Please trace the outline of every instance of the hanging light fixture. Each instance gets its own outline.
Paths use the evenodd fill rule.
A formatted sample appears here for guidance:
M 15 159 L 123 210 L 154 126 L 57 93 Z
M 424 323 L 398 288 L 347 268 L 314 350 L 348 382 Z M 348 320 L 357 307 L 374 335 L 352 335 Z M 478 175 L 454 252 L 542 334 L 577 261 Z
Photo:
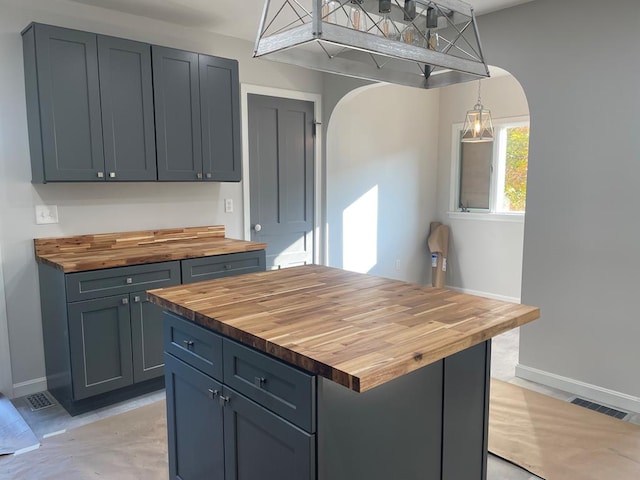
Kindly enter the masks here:
M 253 56 L 296 65 L 317 70 L 371 80 L 394 83 L 423 88 L 434 88 L 490 76 L 482 50 L 473 8 L 460 0 L 266 0 L 263 11 Z
M 472 110 L 467 111 L 461 139 L 462 142 L 473 143 L 486 142 L 490 142 L 494 140 L 494 130 L 490 110 L 484 107 L 481 100 L 481 82 L 478 80 L 478 99 L 476 104 Z

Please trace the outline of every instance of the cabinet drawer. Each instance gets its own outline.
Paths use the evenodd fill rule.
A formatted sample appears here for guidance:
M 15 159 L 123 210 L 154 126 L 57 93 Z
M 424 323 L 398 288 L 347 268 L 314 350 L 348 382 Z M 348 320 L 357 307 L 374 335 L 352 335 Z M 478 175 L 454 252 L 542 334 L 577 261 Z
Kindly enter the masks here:
M 132 293 L 133 291 L 147 290 L 180 284 L 180 262 L 175 261 L 125 267 L 121 267 L 67 274 L 65 278 L 66 283 L 67 301 L 72 302 L 102 297 Z
M 223 377 L 222 366 L 222 337 L 172 313 L 164 311 L 163 315 L 164 333 L 164 350 L 217 380 L 221 381 Z
M 315 377 L 261 353 L 243 346 L 230 340 L 224 339 L 223 351 L 224 361 L 224 383 L 282 417 L 311 433 L 315 433 Z
M 265 255 L 265 250 L 236 253 L 184 260 L 182 262 L 182 278 L 184 284 L 241 274 L 262 271 L 266 270 Z

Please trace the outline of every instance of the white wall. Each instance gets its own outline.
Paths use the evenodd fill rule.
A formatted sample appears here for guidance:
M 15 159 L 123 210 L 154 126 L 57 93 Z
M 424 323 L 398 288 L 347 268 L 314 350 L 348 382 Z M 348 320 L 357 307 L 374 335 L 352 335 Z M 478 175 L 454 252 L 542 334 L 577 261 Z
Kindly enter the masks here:
M 521 294 L 523 240 L 524 234 L 524 219 L 503 221 L 488 220 L 486 216 L 473 213 L 449 216 L 450 209 L 452 152 L 452 125 L 464 122 L 466 113 L 477 101 L 478 82 L 470 82 L 442 88 L 440 92 L 440 110 L 438 148 L 438 220 L 451 226 L 450 247 L 448 258 L 446 284 L 469 292 L 518 301 Z M 482 80 L 482 102 L 490 110 L 494 120 L 529 115 L 527 100 L 518 81 L 509 74 Z
M 524 242 L 522 302 L 541 307 L 542 318 L 521 330 L 520 374 L 539 373 L 538 379 L 550 384 L 556 382 L 573 391 L 583 389 L 619 404 L 625 403 L 640 411 L 640 383 L 638 370 L 640 363 L 640 317 L 638 311 L 640 252 L 638 247 L 640 234 L 638 182 L 640 178 L 640 137 L 636 133 L 640 108 L 638 47 L 640 10 L 637 0 L 611 0 L 605 4 L 596 0 L 538 0 L 479 18 L 480 33 L 490 62 L 511 72 L 521 82 L 529 103 L 531 123 L 527 208 Z
M 322 93 L 322 75 L 311 71 L 251 58 L 253 44 L 193 29 L 61 0 L 0 0 L 0 173 L 0 212 L 1 232 L 0 243 L 4 259 L 4 280 L 13 376 L 17 396 L 42 387 L 41 379 L 45 376 L 37 270 L 33 254 L 32 238 L 90 233 L 215 224 L 226 224 L 229 237 L 243 237 L 242 190 L 241 184 L 61 184 L 31 185 L 30 167 L 25 106 L 21 31 L 31 20 L 238 59 L 240 63 L 240 81 L 248 83 L 316 93 Z M 60 224 L 48 226 L 35 226 L 34 207 L 37 203 L 58 205 Z M 236 206 L 234 214 L 223 214 L 223 198 L 232 198 Z
M 377 84 L 355 90 L 343 98 L 333 110 L 328 127 L 326 161 L 328 244 L 330 265 L 392 278 L 425 283 L 430 279 L 430 265 L 426 242 L 430 221 L 434 220 L 436 213 L 438 114 L 439 93 L 392 85 Z

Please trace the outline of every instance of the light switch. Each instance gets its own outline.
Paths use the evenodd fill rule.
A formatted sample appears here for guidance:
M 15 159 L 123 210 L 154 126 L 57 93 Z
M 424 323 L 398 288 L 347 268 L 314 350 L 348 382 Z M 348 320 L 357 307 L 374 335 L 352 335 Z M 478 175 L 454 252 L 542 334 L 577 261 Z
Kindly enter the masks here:
M 233 199 L 225 199 L 224 202 L 224 209 L 225 213 L 233 213 Z
M 58 213 L 56 205 L 35 205 L 36 224 L 58 224 Z

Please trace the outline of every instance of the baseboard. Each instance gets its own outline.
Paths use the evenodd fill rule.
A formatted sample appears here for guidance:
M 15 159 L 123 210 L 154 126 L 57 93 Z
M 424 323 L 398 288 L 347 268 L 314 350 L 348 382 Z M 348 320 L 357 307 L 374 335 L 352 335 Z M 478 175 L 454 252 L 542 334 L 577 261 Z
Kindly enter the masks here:
M 577 396 L 626 411 L 636 413 L 640 412 L 640 398 L 598 386 L 531 367 L 519 364 L 516 367 L 516 376 L 531 381 L 554 388 L 559 389 Z
M 13 385 L 13 398 L 16 398 L 24 396 L 29 395 L 47 390 L 47 381 L 46 377 L 39 378 L 18 383 Z
M 521 299 L 517 297 L 513 297 L 496 294 L 480 291 L 463 288 L 452 286 L 446 285 L 445 287 L 448 289 L 472 295 L 484 297 L 496 300 L 499 300 L 507 302 L 521 304 Z

